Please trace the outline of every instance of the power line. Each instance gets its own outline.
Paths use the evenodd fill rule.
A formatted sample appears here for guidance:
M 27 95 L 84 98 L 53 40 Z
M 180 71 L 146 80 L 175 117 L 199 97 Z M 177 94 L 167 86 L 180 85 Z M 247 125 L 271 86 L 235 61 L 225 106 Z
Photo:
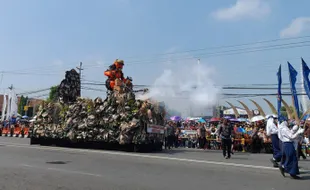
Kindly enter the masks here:
M 46 91 L 50 90 L 50 88 L 45 88 L 43 89 L 42 89 L 31 91 L 20 93 L 16 94 L 19 95 L 26 95 L 33 94 Z
M 221 46 L 211 47 L 196 49 L 182 51 L 170 53 L 163 53 L 153 54 L 153 56 L 167 55 L 180 54 L 184 53 L 201 51 L 206 50 L 213 50 L 227 48 L 233 48 L 251 45 L 263 44 L 267 43 L 280 41 L 295 40 L 309 38 L 310 36 L 303 36 L 301 37 L 295 37 L 291 38 L 277 39 L 261 41 L 246 43 L 242 44 L 228 45 Z M 22 69 L 20 71 L 24 71 L 28 69 L 32 70 L 40 68 L 55 67 L 55 64 L 51 64 L 53 65 L 46 65 L 48 66 L 30 68 Z M 282 46 L 284 45 L 306 43 L 307 41 L 303 42 L 300 42 L 284 44 L 274 45 L 272 46 Z M 19 71 L 17 70 L 15 69 L 11 71 L 2 71 L 9 73 Z M 297 46 L 295 47 L 285 47 L 288 48 L 292 48 L 303 47 L 307 47 L 305 46 Z M 129 63 L 138 63 L 136 62 L 138 61 L 129 61 Z M 214 52 L 217 53 L 223 53 L 226 51 L 222 51 L 220 52 Z M 231 51 L 240 51 L 240 49 L 238 50 L 228 50 Z M 98 64 L 91 64 L 94 66 L 98 66 Z M 146 62 L 143 60 L 137 62 L 144 62 Z M 132 56 L 130 57 L 126 57 L 129 58 L 135 58 Z M 199 56 L 202 57 L 202 55 L 206 55 L 207 54 L 203 54 Z M 192 57 L 188 59 L 192 59 L 194 57 Z M 266 47 L 268 46 L 264 46 L 262 47 Z M 247 50 L 250 48 L 246 48 Z M 258 51 L 262 51 L 264 50 L 260 50 Z M 246 53 L 248 52 L 244 52 L 242 53 Z M 45 75 L 47 74 L 43 74 L 41 75 Z
M 170 59 L 164 58 L 164 60 L 155 61 L 153 60 L 138 61 L 134 62 L 129 62 L 129 64 L 127 60 L 127 65 L 132 65 L 147 64 L 162 63 L 166 63 L 171 62 L 171 60 L 175 61 L 176 60 L 187 60 L 199 58 L 206 58 L 222 56 L 236 55 L 239 54 L 250 53 L 266 51 L 275 50 L 299 48 L 305 47 L 309 47 L 310 45 L 310 44 L 305 44 L 307 45 L 299 45 L 283 47 L 270 48 L 258 49 L 244 51 L 228 53 L 223 53 L 219 52 L 213 53 L 206 53 L 189 56 L 176 58 L 172 58 Z
M 293 37 L 289 38 L 280 38 L 268 40 L 252 42 L 240 44 L 228 45 L 217 46 L 211 47 L 202 48 L 187 50 L 175 52 L 167 53 L 159 53 L 151 55 L 152 56 L 170 55 L 176 54 L 180 54 L 194 52 L 206 50 L 210 50 L 210 49 L 214 50 L 215 49 L 232 48 L 245 46 L 250 45 L 262 44 L 267 43 L 281 41 L 293 40 L 300 39 L 309 38 L 310 36 L 310 35 L 308 36 Z M 133 58 L 133 56 L 129 57 L 126 58 Z M 136 55 L 135 57 L 137 57 Z

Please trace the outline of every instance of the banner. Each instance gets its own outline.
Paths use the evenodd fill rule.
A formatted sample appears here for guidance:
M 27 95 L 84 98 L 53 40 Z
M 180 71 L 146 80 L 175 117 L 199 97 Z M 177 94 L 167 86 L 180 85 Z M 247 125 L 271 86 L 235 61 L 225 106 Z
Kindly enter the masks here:
M 277 73 L 278 81 L 278 90 L 277 97 L 278 95 L 277 100 L 277 114 L 279 118 L 281 115 L 281 107 L 282 99 L 281 88 L 282 82 L 281 69 L 281 65 L 280 65 Z
M 158 125 L 151 124 L 147 125 L 147 133 L 158 134 L 164 134 L 165 130 L 164 126 Z
M 293 103 L 296 113 L 296 117 L 300 118 L 299 117 L 300 112 L 299 110 L 299 106 L 297 93 L 295 85 L 296 84 L 298 72 L 294 69 L 292 65 L 288 62 L 289 76 L 291 88 L 292 97 L 293 101 Z
M 306 63 L 303 59 L 304 58 L 301 58 L 302 62 L 302 66 L 303 78 L 303 85 L 306 93 L 309 99 L 310 99 L 310 87 L 309 76 L 310 70 Z
M 181 134 L 186 135 L 196 135 L 197 133 L 197 131 L 195 130 L 181 130 Z

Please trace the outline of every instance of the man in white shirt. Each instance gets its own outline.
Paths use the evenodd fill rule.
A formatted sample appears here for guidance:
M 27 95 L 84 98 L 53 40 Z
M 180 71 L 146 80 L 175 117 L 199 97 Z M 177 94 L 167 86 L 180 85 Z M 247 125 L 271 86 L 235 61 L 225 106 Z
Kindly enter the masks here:
M 273 157 L 271 160 L 272 164 L 273 162 L 274 167 L 279 167 L 278 162 L 280 162 L 282 157 L 282 154 L 280 146 L 280 141 L 278 137 L 278 128 L 276 125 L 276 120 L 275 122 L 276 117 L 272 115 L 271 114 L 268 118 L 267 122 L 266 129 L 267 136 L 271 136 L 273 151 Z
M 286 120 L 287 119 L 281 118 L 282 119 L 278 118 L 281 123 L 278 130 L 278 136 L 281 141 L 282 141 L 283 145 L 283 152 L 285 156 L 285 160 L 279 167 L 280 171 L 283 176 L 285 176 L 285 172 L 289 173 L 292 179 L 300 179 L 299 175 L 298 177 L 299 172 L 298 165 L 298 160 L 296 155 L 296 151 L 294 145 L 294 140 L 299 137 L 300 134 L 304 133 L 304 129 L 300 128 L 296 133 L 292 133 L 294 132 L 288 128 L 288 124 Z

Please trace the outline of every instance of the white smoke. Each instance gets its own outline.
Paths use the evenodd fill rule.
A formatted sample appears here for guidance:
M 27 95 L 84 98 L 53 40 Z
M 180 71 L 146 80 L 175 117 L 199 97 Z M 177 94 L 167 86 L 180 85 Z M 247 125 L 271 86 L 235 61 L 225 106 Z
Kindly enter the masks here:
M 218 88 L 216 88 L 212 79 L 212 74 L 215 73 L 213 69 L 201 64 L 193 62 L 185 65 L 183 67 L 178 64 L 177 68 L 169 69 L 165 69 L 161 75 L 156 79 L 148 95 L 140 98 L 151 98 L 157 101 L 163 101 L 168 108 L 181 112 L 183 116 L 189 116 L 189 114 L 207 114 L 205 112 L 217 103 L 218 98 L 220 91 Z

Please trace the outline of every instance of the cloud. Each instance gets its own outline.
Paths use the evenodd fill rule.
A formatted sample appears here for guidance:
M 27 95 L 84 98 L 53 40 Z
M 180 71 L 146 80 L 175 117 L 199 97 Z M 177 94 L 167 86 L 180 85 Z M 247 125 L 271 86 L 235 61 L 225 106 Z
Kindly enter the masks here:
M 293 20 L 288 27 L 284 28 L 280 33 L 280 37 L 283 38 L 290 37 L 294 37 L 298 36 L 304 32 L 309 30 L 310 32 L 310 17 L 300 17 Z
M 271 11 L 269 4 L 263 0 L 237 0 L 236 4 L 228 8 L 223 8 L 218 10 L 211 14 L 217 19 L 220 20 L 232 20 L 249 19 L 247 18 L 255 19 L 259 19 L 264 17 L 270 13 Z

